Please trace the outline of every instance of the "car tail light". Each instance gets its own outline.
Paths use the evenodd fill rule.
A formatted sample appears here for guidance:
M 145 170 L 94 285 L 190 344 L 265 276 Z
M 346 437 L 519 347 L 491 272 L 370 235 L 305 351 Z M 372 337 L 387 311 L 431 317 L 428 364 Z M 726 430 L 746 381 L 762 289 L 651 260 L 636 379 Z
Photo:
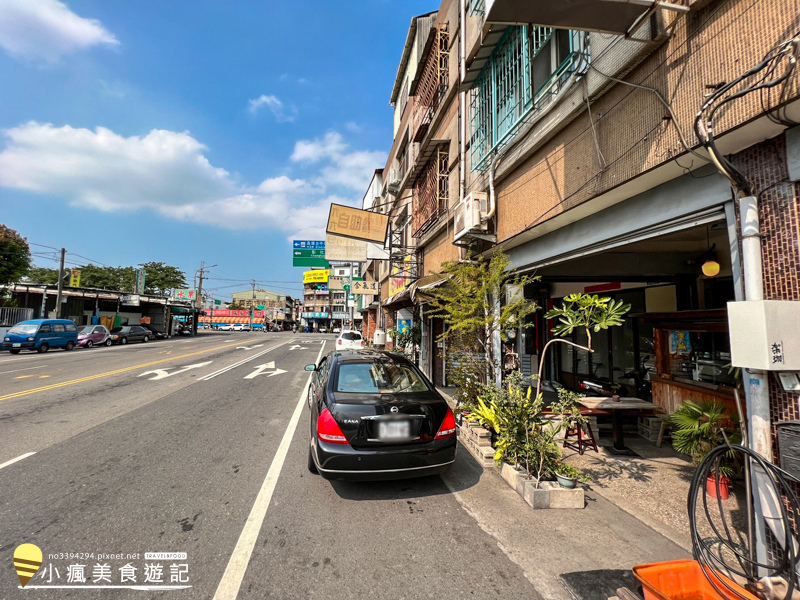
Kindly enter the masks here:
M 454 415 L 451 409 L 448 407 L 445 417 L 435 439 L 442 439 L 454 436 L 456 431 L 456 425 Z
M 339 426 L 327 408 L 325 408 L 320 414 L 318 418 L 318 429 L 317 434 L 319 439 L 325 442 L 343 444 L 348 444 L 348 440 L 344 435 Z
M 364 347 L 365 343 L 365 342 L 362 338 L 361 342 L 361 346 Z
M 342 339 L 338 339 L 337 341 L 337 345 L 341 346 L 343 344 L 343 340 Z

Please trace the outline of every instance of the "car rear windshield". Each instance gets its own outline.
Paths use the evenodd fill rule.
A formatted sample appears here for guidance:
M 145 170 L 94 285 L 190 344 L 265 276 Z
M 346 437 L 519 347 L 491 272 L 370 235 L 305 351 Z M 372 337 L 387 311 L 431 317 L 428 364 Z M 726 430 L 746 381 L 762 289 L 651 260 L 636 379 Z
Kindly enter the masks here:
M 86 326 L 81 329 L 79 333 L 82 334 L 86 335 L 91 334 L 95 332 L 95 330 L 94 326 Z
M 429 391 L 429 387 L 421 377 L 415 372 L 411 366 L 388 361 L 364 362 L 339 364 L 336 386 L 336 391 L 346 393 L 399 394 Z
M 37 324 L 18 324 L 10 328 L 8 332 L 10 334 L 17 334 L 26 335 L 36 333 L 38 326 Z
M 361 335 L 358 333 L 350 332 L 346 332 L 341 334 L 341 338 L 344 340 L 361 340 Z

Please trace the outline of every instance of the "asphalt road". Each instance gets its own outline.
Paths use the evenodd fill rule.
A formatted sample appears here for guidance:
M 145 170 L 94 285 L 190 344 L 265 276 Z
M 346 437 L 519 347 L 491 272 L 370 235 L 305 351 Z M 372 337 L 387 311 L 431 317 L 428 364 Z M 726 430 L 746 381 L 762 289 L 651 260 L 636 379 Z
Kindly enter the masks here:
M 541 598 L 529 576 L 458 498 L 458 487 L 468 489 L 479 478 L 462 454 L 449 481 L 436 477 L 376 484 L 331 483 L 306 471 L 309 428 L 305 397 L 308 374 L 302 368 L 332 348 L 333 335 L 202 332 L 197 338 L 181 338 L 118 347 L 0 356 L 0 554 L 0 598 L 350 598 Z M 45 556 L 42 566 L 23 591 L 10 564 L 14 548 L 25 542 L 39 546 Z M 132 586 L 131 573 L 137 585 L 172 585 L 181 589 L 76 589 L 33 586 Z M 186 553 L 186 558 L 144 559 L 147 552 Z M 154 569 L 146 583 L 146 565 L 161 565 L 160 583 Z M 70 582 L 70 565 L 84 565 L 82 584 L 73 566 Z

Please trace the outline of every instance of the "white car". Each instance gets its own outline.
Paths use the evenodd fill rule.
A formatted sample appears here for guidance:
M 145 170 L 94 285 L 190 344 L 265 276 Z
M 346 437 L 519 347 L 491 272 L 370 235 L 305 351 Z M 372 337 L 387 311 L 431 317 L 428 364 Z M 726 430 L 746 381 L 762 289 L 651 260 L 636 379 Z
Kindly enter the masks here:
M 233 325 L 233 331 L 244 331 L 244 325 L 240 323 L 237 323 Z
M 234 329 L 234 325 L 229 323 L 227 323 L 219 327 L 220 332 L 221 331 L 233 331 Z
M 336 340 L 335 346 L 336 350 L 361 349 L 365 347 L 365 342 L 360 333 L 353 331 L 345 331 L 340 333 Z
M 338 334 L 341 333 L 341 328 L 339 327 L 335 327 L 332 329 L 332 333 Z

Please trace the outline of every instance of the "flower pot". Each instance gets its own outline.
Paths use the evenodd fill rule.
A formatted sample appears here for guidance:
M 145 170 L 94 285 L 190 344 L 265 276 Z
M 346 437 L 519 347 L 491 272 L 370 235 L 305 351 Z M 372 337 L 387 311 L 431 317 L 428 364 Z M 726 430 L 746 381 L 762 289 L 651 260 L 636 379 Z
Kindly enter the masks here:
M 563 476 L 557 473 L 555 475 L 556 479 L 561 487 L 565 488 L 570 489 L 574 488 L 576 484 L 576 479 L 571 478 Z
M 725 476 L 719 476 L 719 493 L 720 491 L 719 499 L 725 500 L 729 498 L 729 489 L 731 480 Z M 708 476 L 706 483 L 706 488 L 707 494 L 713 498 L 717 498 L 717 489 L 715 476 L 713 474 Z

